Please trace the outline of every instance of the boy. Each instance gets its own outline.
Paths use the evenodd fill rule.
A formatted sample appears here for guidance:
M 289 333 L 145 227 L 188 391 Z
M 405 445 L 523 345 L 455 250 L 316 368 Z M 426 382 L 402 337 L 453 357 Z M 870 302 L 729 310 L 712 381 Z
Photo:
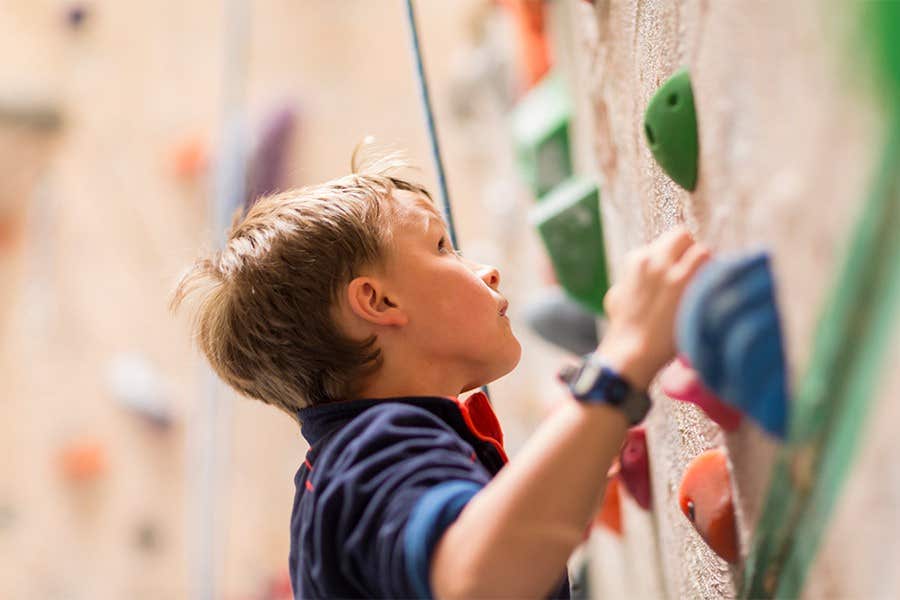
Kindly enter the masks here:
M 599 347 L 571 381 L 574 398 L 548 417 L 513 462 L 507 463 L 499 425 L 483 393 L 457 398 L 506 374 L 518 363 L 521 348 L 511 329 L 497 269 L 463 259 L 452 249 L 443 221 L 423 188 L 392 174 L 403 164 L 388 158 L 357 169 L 354 156 L 353 174 L 321 185 L 261 198 L 231 230 L 225 249 L 197 263 L 175 291 L 173 308 L 192 295 L 198 302 L 193 324 L 200 347 L 220 377 L 242 393 L 279 407 L 298 420 L 311 448 L 297 474 L 289 561 L 295 597 L 569 597 L 566 561 L 580 541 L 603 496 L 604 477 L 631 424 L 641 419 L 649 406 L 645 391 L 655 372 L 674 356 L 673 322 L 678 300 L 689 279 L 708 258 L 708 251 L 680 229 L 633 253 L 621 279 L 605 298 L 610 325 Z

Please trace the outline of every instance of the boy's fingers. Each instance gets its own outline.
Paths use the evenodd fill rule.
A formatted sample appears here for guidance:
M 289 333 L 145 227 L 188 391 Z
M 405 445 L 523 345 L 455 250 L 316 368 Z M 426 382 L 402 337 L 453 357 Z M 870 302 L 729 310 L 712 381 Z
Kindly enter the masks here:
M 671 265 L 676 264 L 694 242 L 692 237 L 688 230 L 683 227 L 678 227 L 660 236 L 654 244 L 654 249 L 652 263 L 658 272 L 663 272 Z
M 616 311 L 617 299 L 619 295 L 620 286 L 614 284 L 606 293 L 603 299 L 603 304 L 604 312 L 608 315 L 614 314 Z
M 704 245 L 700 243 L 694 243 L 687 249 L 675 265 L 671 269 L 670 274 L 672 281 L 686 285 L 693 277 L 696 273 L 710 258 L 710 250 Z
M 686 228 L 680 226 L 666 233 L 667 237 L 665 240 L 663 248 L 667 257 L 674 262 L 680 259 L 683 254 L 688 250 L 694 242 L 693 238 L 690 233 Z

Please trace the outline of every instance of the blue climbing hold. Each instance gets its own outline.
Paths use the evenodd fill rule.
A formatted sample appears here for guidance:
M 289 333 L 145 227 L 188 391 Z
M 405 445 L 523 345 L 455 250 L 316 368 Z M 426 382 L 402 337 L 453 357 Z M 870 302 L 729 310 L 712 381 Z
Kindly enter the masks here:
M 788 393 L 781 329 L 768 253 L 759 252 L 747 255 L 714 259 L 700 271 L 685 292 L 677 316 L 676 334 L 680 351 L 689 358 L 704 384 L 722 399 L 739 409 L 773 435 L 784 439 L 787 429 Z

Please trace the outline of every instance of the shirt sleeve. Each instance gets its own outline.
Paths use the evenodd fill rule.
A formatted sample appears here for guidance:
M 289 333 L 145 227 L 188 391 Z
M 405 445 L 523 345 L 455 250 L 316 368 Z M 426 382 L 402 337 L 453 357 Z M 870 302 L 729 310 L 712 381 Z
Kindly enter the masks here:
M 490 481 L 490 473 L 476 460 L 473 448 L 446 424 L 428 411 L 408 405 L 386 404 L 369 410 L 342 429 L 320 456 L 310 477 L 314 504 L 311 535 L 305 535 L 306 557 L 315 587 L 323 596 L 360 597 L 430 597 L 429 571 L 432 553 L 443 532 L 455 520 L 471 498 Z

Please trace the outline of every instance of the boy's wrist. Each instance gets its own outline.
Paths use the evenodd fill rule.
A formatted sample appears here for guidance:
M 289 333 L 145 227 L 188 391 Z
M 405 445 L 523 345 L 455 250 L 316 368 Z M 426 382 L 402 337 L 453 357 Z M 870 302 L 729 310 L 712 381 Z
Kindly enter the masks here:
M 641 343 L 626 344 L 622 343 L 602 343 L 595 352 L 603 358 L 606 363 L 631 385 L 633 389 L 645 392 L 657 371 L 648 359 L 648 354 Z

